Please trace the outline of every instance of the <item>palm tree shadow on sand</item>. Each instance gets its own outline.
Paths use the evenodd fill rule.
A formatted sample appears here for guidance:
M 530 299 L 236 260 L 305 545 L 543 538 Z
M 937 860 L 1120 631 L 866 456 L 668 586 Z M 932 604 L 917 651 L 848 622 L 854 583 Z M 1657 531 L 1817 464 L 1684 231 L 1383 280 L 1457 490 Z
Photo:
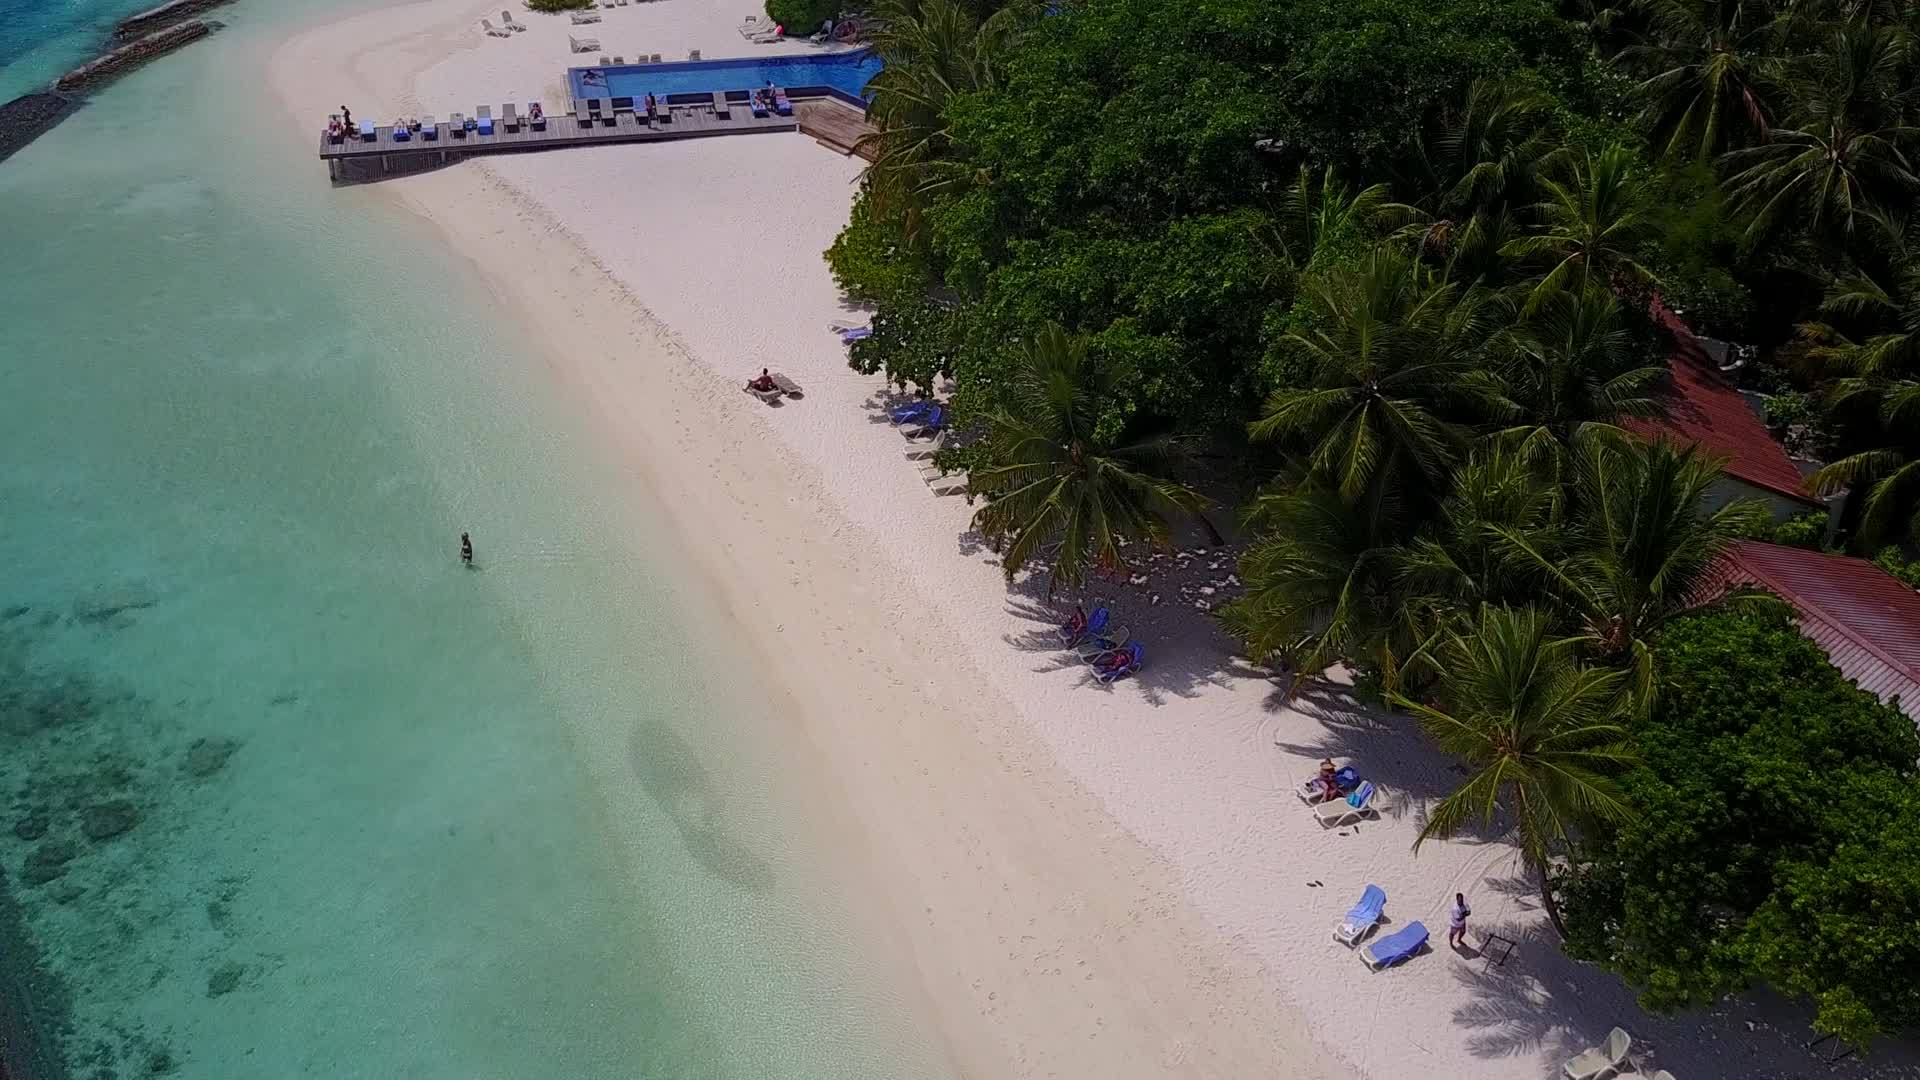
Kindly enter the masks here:
M 653 720 L 637 719 L 629 738 L 629 765 L 642 790 L 670 818 L 688 854 L 707 872 L 733 885 L 757 893 L 769 892 L 776 882 L 772 867 L 727 830 L 724 797 L 717 789 L 710 771 L 701 763 L 694 747 L 666 725 Z

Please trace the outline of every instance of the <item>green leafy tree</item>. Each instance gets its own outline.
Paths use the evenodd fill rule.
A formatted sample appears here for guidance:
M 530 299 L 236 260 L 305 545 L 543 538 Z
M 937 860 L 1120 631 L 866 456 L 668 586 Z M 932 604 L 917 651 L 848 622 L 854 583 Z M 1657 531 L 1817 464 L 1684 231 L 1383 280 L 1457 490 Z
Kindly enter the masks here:
M 1248 427 L 1252 438 L 1282 440 L 1305 449 L 1309 481 L 1335 488 L 1350 502 L 1376 481 L 1440 485 L 1461 455 L 1467 436 L 1462 421 L 1504 408 L 1493 383 L 1476 372 L 1472 362 L 1490 330 L 1483 298 L 1446 280 L 1425 264 L 1385 246 L 1374 249 L 1357 268 L 1309 278 L 1303 285 L 1302 301 L 1309 313 L 1306 326 L 1287 334 L 1281 346 L 1293 352 L 1307 372 L 1306 386 L 1281 386 L 1268 396 L 1261 418 Z
M 1525 434 L 1530 442 L 1557 448 L 1569 445 L 1590 425 L 1613 425 L 1626 418 L 1661 415 L 1663 407 L 1656 395 L 1667 373 L 1664 366 L 1641 363 L 1632 338 L 1624 326 L 1619 301 L 1611 291 L 1589 283 L 1584 289 L 1550 293 L 1533 317 L 1514 327 L 1505 339 L 1510 349 L 1503 373 L 1507 396 L 1526 419 Z
M 1262 531 L 1238 561 L 1245 588 L 1243 596 L 1221 607 L 1217 616 L 1254 661 L 1265 663 L 1276 656 L 1298 673 L 1316 674 L 1337 660 L 1374 661 L 1389 669 L 1395 664 L 1387 648 L 1401 607 L 1393 589 L 1392 560 L 1401 517 L 1397 501 L 1377 487 L 1351 502 L 1326 489 L 1269 493 L 1257 498 L 1247 512 L 1248 523 Z
M 1879 422 L 1883 445 L 1848 454 L 1822 467 L 1809 478 L 1817 490 L 1827 493 L 1864 486 L 1860 530 L 1862 541 L 1871 544 L 1905 536 L 1920 539 L 1920 434 L 1920 381 L 1849 378 L 1836 382 L 1833 399 L 1837 408 L 1862 399 L 1869 401 Z
M 1112 394 L 1111 380 L 1089 356 L 1088 343 L 1055 325 L 1047 328 L 1023 350 L 1023 363 L 1008 386 L 1003 405 L 985 415 L 986 432 L 969 475 L 969 494 L 987 499 L 973 519 L 984 536 L 1006 545 L 1002 563 L 1009 579 L 1052 542 L 1060 545 L 1050 559 L 1052 584 L 1080 582 L 1090 567 L 1115 568 L 1123 563 L 1123 542 L 1164 543 L 1170 513 L 1199 511 L 1205 499 L 1165 476 L 1174 454 L 1170 436 L 1128 437 L 1105 411 Z
M 1920 787 L 1914 771 L 1920 750 L 1912 720 L 1850 684 L 1783 614 L 1715 608 L 1673 620 L 1659 633 L 1660 704 L 1632 728 L 1631 743 L 1643 763 L 1620 778 L 1626 801 L 1638 812 L 1581 842 L 1579 862 L 1559 879 L 1572 954 L 1615 970 L 1640 991 L 1642 1005 L 1660 1012 L 1707 1005 L 1757 983 L 1812 1000 L 1817 1028 L 1860 1046 L 1877 1034 L 1920 1024 L 1920 991 L 1911 980 L 1887 976 L 1920 963 Z
M 1637 261 L 1640 248 L 1652 237 L 1653 222 L 1647 211 L 1648 186 L 1631 149 L 1615 142 L 1596 154 L 1586 152 L 1570 157 L 1561 177 L 1540 180 L 1548 196 L 1534 208 L 1542 224 L 1537 231 L 1508 243 L 1503 253 L 1540 262 L 1546 268 L 1527 297 L 1527 311 L 1535 311 L 1558 291 L 1652 283 L 1654 275 Z
M 1712 158 L 1728 148 L 1746 146 L 1766 138 L 1770 127 L 1769 83 L 1779 58 L 1773 46 L 1773 16 L 1769 7 L 1754 0 L 1642 0 L 1637 6 L 1650 23 L 1647 38 L 1622 51 L 1620 62 L 1645 75 L 1634 91 L 1642 104 L 1642 119 L 1661 154 L 1674 157 Z
M 1591 655 L 1633 672 L 1633 697 L 1642 712 L 1651 707 L 1655 697 L 1653 642 L 1662 625 L 1691 608 L 1708 571 L 1730 543 L 1768 526 L 1768 513 L 1757 500 L 1734 500 L 1706 513 L 1702 502 L 1721 475 L 1719 464 L 1690 448 L 1596 436 L 1579 440 L 1570 456 L 1576 512 L 1570 515 L 1567 536 L 1553 538 L 1564 550 L 1514 529 L 1501 532 L 1547 580 L 1577 621 L 1579 633 Z
M 1896 79 L 1910 46 L 1906 34 L 1890 27 L 1854 22 L 1831 30 L 1825 48 L 1804 63 L 1783 120 L 1762 143 L 1727 153 L 1728 191 L 1751 220 L 1748 237 L 1759 238 L 1789 220 L 1819 240 L 1849 237 L 1864 211 L 1893 200 L 1909 200 L 1920 185 L 1906 149 L 1914 134 L 1900 106 Z
M 1556 898 L 1547 878 L 1547 867 L 1592 823 L 1612 828 L 1631 819 L 1634 812 L 1611 777 L 1634 760 L 1627 744 L 1625 678 L 1620 671 L 1583 664 L 1577 640 L 1557 635 L 1551 614 L 1537 609 L 1484 606 L 1435 650 L 1438 705 L 1392 695 L 1391 701 L 1410 712 L 1439 747 L 1465 761 L 1474 771 L 1460 788 L 1434 805 L 1414 844 L 1450 836 L 1471 825 L 1491 826 L 1503 811 L 1509 816 L 1525 864 L 1537 877 L 1544 907 L 1556 929 L 1565 933 Z

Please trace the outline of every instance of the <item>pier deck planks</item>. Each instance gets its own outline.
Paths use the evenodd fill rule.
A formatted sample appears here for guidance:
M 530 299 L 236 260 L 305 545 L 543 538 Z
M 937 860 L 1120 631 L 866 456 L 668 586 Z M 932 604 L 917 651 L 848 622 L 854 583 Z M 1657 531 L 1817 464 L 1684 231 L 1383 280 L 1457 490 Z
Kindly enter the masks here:
M 357 133 L 350 133 L 343 143 L 329 143 L 324 132 L 319 136 L 319 157 L 332 162 L 454 154 L 494 153 L 582 146 L 661 141 L 707 136 L 796 130 L 798 122 L 794 116 L 753 117 L 746 107 L 733 108 L 730 118 L 718 117 L 709 106 L 675 107 L 671 124 L 650 124 L 630 110 L 614 113 L 617 123 L 611 127 L 597 122 L 591 127 L 582 126 L 571 113 L 548 114 L 546 131 L 534 131 L 523 119 L 518 131 L 509 133 L 496 117 L 492 136 L 471 131 L 456 139 L 445 121 L 440 122 L 438 139 L 428 142 L 416 131 L 408 141 L 394 142 L 392 126 L 376 126 L 374 141 L 362 141 Z

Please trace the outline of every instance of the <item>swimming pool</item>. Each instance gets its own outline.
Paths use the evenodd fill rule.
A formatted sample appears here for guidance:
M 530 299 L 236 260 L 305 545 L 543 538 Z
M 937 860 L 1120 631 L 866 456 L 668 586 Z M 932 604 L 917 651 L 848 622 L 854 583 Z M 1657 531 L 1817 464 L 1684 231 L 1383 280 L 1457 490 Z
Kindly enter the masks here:
M 865 85 L 884 65 L 870 49 L 821 55 L 753 57 L 568 69 L 567 82 L 574 99 L 626 97 L 752 89 L 771 83 L 782 88 L 824 86 L 859 102 Z M 589 71 L 601 76 L 590 82 L 583 81 Z

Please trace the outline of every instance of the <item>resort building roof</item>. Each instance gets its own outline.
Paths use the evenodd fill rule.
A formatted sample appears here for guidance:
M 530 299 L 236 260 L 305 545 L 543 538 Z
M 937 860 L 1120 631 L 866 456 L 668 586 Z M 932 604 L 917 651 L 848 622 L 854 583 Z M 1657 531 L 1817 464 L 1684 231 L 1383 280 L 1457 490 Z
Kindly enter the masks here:
M 1867 560 L 1753 541 L 1734 543 L 1715 571 L 1709 591 L 1715 595 L 1741 585 L 1757 585 L 1778 594 L 1795 608 L 1801 632 L 1824 648 L 1836 667 L 1859 686 L 1885 701 L 1898 697 L 1901 709 L 1920 722 L 1920 594 Z
M 1805 503 L 1809 508 L 1820 509 L 1824 504 L 1804 487 L 1801 473 L 1736 388 L 1712 364 L 1691 329 L 1657 298 L 1652 310 L 1655 321 L 1671 335 L 1675 347 L 1669 359 L 1670 383 L 1666 418 L 1631 420 L 1625 426 L 1645 437 L 1698 446 L 1717 457 L 1726 458 L 1725 473 L 1752 486 Z

